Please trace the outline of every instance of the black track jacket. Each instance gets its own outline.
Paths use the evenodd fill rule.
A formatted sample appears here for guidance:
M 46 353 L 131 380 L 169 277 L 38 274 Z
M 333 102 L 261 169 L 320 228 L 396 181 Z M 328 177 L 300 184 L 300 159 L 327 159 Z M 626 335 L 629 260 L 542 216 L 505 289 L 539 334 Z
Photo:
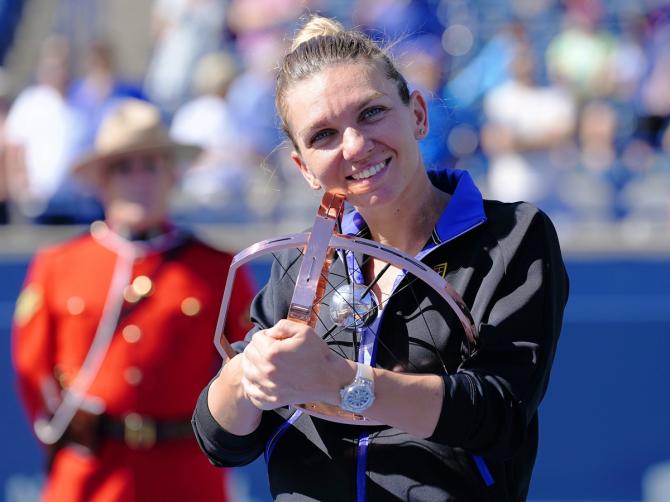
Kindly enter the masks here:
M 431 289 L 417 282 L 399 291 L 384 308 L 379 332 L 385 343 L 378 350 L 376 366 L 411 372 L 443 374 L 445 389 L 441 415 L 432 437 L 422 440 L 394 428 L 349 426 L 321 420 L 285 407 L 265 414 L 257 430 L 245 437 L 231 435 L 216 424 L 207 407 L 207 387 L 200 396 L 193 419 L 196 437 L 213 464 L 220 466 L 245 465 L 265 452 L 271 491 L 276 500 L 373 501 L 525 501 L 538 445 L 538 406 L 546 391 L 568 294 L 568 280 L 554 227 L 546 214 L 526 203 L 504 203 L 482 199 L 465 171 L 447 170 L 430 175 L 437 186 L 452 195 L 451 221 L 457 208 L 463 215 L 463 203 L 476 206 L 464 228 L 440 243 L 439 237 L 421 261 L 442 272 L 468 305 L 479 329 L 478 349 L 468 357 L 463 350 L 462 330 L 452 314 L 431 315 L 440 300 Z M 285 317 L 293 286 L 283 275 L 297 276 L 298 252 L 283 253 L 273 266 L 271 278 L 252 306 L 252 320 L 262 329 Z M 342 260 L 334 260 L 330 275 L 344 275 Z M 449 373 L 444 374 L 432 348 L 435 342 Z M 343 335 L 342 350 L 350 350 L 351 334 Z M 366 445 L 359 445 L 362 431 L 367 435 Z M 317 326 L 317 331 L 325 331 L 329 326 Z

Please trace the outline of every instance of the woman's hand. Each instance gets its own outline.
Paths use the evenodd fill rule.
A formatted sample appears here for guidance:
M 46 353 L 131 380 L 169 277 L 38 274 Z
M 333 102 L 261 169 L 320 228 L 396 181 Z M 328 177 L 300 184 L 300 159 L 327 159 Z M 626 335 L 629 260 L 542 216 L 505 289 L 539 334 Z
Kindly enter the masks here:
M 317 401 L 338 404 L 340 400 L 339 389 L 352 380 L 355 373 L 354 364 L 334 354 L 312 328 L 303 324 L 282 319 L 274 327 L 256 332 L 242 355 L 242 385 L 247 398 L 259 409 L 266 410 L 288 405 Z

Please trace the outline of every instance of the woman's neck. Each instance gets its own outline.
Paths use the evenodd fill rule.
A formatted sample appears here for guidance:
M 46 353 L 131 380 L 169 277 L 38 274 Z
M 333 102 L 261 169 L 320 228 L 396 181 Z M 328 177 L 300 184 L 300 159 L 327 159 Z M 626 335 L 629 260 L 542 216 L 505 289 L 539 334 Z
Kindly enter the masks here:
M 426 183 L 420 185 L 414 190 L 409 190 L 403 194 L 402 200 L 396 201 L 392 206 L 361 212 L 371 232 L 373 239 L 381 243 L 392 246 L 413 256 L 417 254 L 423 248 L 450 199 L 450 195 L 434 187 L 426 176 Z

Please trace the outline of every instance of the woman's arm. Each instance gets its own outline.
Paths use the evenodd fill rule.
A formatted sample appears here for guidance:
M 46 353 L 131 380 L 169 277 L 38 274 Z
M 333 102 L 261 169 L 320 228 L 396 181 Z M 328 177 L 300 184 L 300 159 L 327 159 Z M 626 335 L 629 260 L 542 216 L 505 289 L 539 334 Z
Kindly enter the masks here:
M 431 374 L 412 374 L 400 373 L 374 368 L 375 390 L 375 400 L 371 407 L 363 413 L 372 420 L 386 424 L 419 438 L 426 438 L 431 436 L 435 430 L 441 411 L 444 392 L 444 385 L 443 380 L 440 376 Z
M 242 385 L 242 359 L 245 357 L 241 354 L 234 357 L 224 364 L 219 374 L 210 384 L 207 401 L 211 415 L 221 427 L 230 433 L 241 436 L 249 434 L 257 428 L 260 422 L 262 411 L 258 408 L 247 398 Z
M 241 373 L 237 380 L 241 384 L 233 391 L 248 396 L 250 403 L 261 409 L 273 409 L 281 406 L 294 405 L 310 402 L 321 402 L 337 406 L 341 404 L 340 391 L 354 380 L 357 364 L 334 353 L 312 328 L 302 324 L 281 319 L 273 328 L 256 332 L 240 358 Z M 375 402 L 362 414 L 374 421 L 386 424 L 418 437 L 429 437 L 434 431 L 442 408 L 443 390 L 443 379 L 437 375 L 405 374 L 374 368 Z M 227 422 L 227 428 L 237 424 Z M 231 414 L 222 414 L 223 419 Z
M 560 332 L 569 284 L 555 230 L 547 216 L 526 203 L 513 206 L 505 206 L 498 213 L 497 229 L 510 227 L 499 240 L 498 257 L 492 256 L 493 267 L 485 281 L 491 296 L 473 307 L 473 312 L 487 312 L 479 326 L 479 339 L 476 353 L 462 363 L 457 372 L 443 376 L 445 391 L 442 410 L 435 432 L 429 440 L 484 453 L 491 457 L 508 458 L 517 452 L 521 444 L 528 440 L 529 426 L 536 418 L 537 408 L 546 390 Z M 514 209 L 512 220 L 507 213 Z

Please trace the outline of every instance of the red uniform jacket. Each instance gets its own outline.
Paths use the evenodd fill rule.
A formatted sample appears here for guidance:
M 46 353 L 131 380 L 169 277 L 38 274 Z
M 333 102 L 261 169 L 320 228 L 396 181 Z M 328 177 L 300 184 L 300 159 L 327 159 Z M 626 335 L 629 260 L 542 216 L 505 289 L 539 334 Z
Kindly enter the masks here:
M 106 330 L 100 318 L 107 318 L 108 343 L 101 363 L 85 393 L 87 405 L 103 405 L 105 414 L 120 421 L 131 412 L 160 421 L 189 421 L 199 393 L 216 372 L 221 360 L 212 343 L 225 281 L 231 257 L 175 229 L 152 241 L 136 243 L 124 240 L 101 224 L 90 234 L 38 253 L 32 263 L 16 308 L 13 338 L 13 355 L 22 397 L 31 420 L 50 415 L 60 399 L 60 388 L 72 385 L 90 349 L 97 332 Z M 225 500 L 222 472 L 210 465 L 193 438 L 157 442 L 149 449 L 130 448 L 122 439 L 103 439 L 96 454 L 71 446 L 60 449 L 54 458 L 43 497 L 48 501 L 146 501 Z M 229 341 L 242 339 L 248 330 L 248 307 L 253 291 L 247 274 L 240 269 L 225 328 Z

